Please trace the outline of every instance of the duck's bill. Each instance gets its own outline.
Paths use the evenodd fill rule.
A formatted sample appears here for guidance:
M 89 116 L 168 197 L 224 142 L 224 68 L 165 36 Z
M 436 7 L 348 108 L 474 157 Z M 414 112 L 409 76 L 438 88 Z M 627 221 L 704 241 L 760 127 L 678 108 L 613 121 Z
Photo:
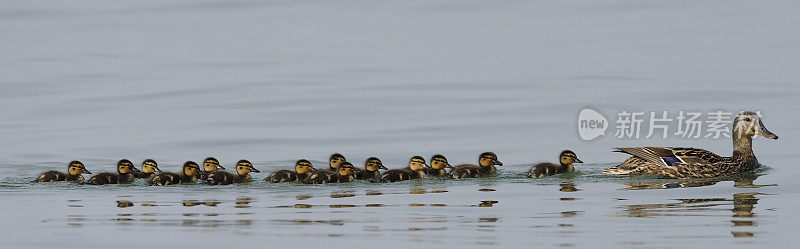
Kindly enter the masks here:
M 226 170 L 226 168 L 222 167 L 224 166 L 218 165 L 217 164 L 217 169 L 220 170 Z
M 495 161 L 494 165 L 499 166 L 503 166 L 503 163 L 499 161 Z
M 448 164 L 444 167 L 447 168 L 454 168 L 452 165 Z
M 379 167 L 379 169 L 388 170 L 388 168 L 382 165 Z
M 260 171 L 254 168 L 250 168 L 251 172 L 256 173 L 260 173 Z
M 768 130 L 761 124 L 760 126 L 760 130 L 757 134 L 762 136 L 766 138 L 777 140 L 778 138 L 778 136 Z
M 160 168 L 155 168 L 155 172 L 158 173 L 162 173 L 162 170 L 158 169 Z
M 575 158 L 575 163 L 583 163 L 583 161 L 577 158 Z
M 87 174 L 93 174 L 91 172 L 85 169 L 82 169 L 82 173 Z
M 135 167 L 131 167 L 131 171 L 135 173 L 139 173 L 142 171 L 140 170 L 139 169 Z

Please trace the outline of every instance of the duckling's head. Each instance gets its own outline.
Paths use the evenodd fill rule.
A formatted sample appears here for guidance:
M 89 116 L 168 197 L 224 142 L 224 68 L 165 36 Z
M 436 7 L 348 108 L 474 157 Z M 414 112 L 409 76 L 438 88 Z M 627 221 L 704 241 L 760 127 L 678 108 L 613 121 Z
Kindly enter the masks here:
M 449 164 L 446 158 L 442 155 L 437 154 L 432 157 L 430 163 L 431 168 L 438 170 L 440 170 L 446 168 L 453 168 L 453 166 Z
M 298 160 L 295 165 L 295 171 L 300 174 L 303 174 L 308 173 L 314 170 L 314 169 L 311 162 L 305 159 L 300 159 L 302 160 Z
M 490 167 L 495 165 L 497 166 L 501 166 L 504 164 L 498 160 L 496 154 L 492 152 L 485 152 L 479 155 L 479 165 L 483 167 Z
M 752 137 L 756 135 L 760 135 L 766 138 L 773 139 L 778 139 L 778 136 L 766 129 L 760 117 L 757 113 L 749 111 L 740 113 L 733 122 L 733 139 L 736 139 L 744 137 Z
M 370 172 L 374 172 L 379 170 L 382 169 L 388 169 L 382 164 L 381 160 L 376 157 L 369 157 L 365 162 L 365 169 Z
M 127 173 L 135 172 L 135 168 L 133 163 L 129 160 L 125 159 L 121 159 L 123 160 L 118 161 L 117 165 L 117 169 L 118 173 L 123 174 L 129 174 Z M 136 169 L 137 171 L 139 170 L 137 169 Z
M 147 173 L 154 173 L 156 172 L 161 173 L 162 171 L 158 168 L 157 163 L 155 160 L 151 159 L 147 159 L 142 162 L 142 172 Z
M 346 161 L 345 157 L 342 155 L 338 153 L 334 153 L 336 154 L 332 154 L 329 159 L 329 165 L 331 169 L 335 169 L 339 167 L 342 162 Z
M 573 151 L 567 150 L 565 150 L 561 152 L 559 156 L 561 165 L 570 165 L 574 163 L 584 163 L 579 159 L 578 159 L 576 155 Z
M 343 162 L 341 162 L 337 169 L 339 174 L 339 175 L 344 176 L 352 175 L 354 172 L 355 168 L 353 164 L 349 162 L 345 161 Z
M 236 169 L 237 174 L 242 175 L 246 175 L 252 172 L 253 173 L 260 173 L 260 171 L 254 168 L 252 164 L 247 160 L 241 160 L 237 162 Z
M 188 161 L 186 162 L 185 162 L 182 169 L 183 169 L 183 171 L 184 175 L 188 176 L 192 176 L 196 175 L 200 172 L 200 168 L 198 164 L 192 161 Z
M 414 171 L 418 171 L 423 169 L 424 168 L 429 166 L 426 163 L 424 158 L 420 156 L 414 156 L 410 159 L 409 164 L 409 168 Z
M 73 161 L 68 164 L 68 173 L 71 175 L 75 176 L 83 174 L 93 174 L 87 170 L 86 169 L 84 165 L 79 161 Z
M 225 170 L 225 168 L 221 166 L 219 162 L 216 158 L 212 157 L 209 157 L 205 159 L 203 163 L 203 167 L 204 171 L 208 172 L 212 172 L 218 170 Z

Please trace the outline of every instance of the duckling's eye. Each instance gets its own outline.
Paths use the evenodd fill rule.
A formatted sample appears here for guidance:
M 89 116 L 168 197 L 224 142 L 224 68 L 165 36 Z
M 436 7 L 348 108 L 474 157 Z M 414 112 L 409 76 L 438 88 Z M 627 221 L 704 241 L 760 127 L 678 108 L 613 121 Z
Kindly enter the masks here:
M 751 122 L 752 121 L 751 118 L 745 118 L 746 123 L 747 122 Z

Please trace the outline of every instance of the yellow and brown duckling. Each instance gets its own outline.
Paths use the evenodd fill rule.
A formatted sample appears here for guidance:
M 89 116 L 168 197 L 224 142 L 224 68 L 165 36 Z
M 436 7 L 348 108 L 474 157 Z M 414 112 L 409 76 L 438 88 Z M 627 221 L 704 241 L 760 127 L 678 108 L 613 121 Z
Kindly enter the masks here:
M 346 161 L 346 159 L 343 155 L 338 153 L 333 153 L 329 158 L 329 168 L 327 169 L 321 169 L 317 171 L 322 171 L 327 173 L 338 174 L 338 168 L 340 164 Z
M 152 159 L 147 159 L 142 162 L 142 167 L 141 171 L 135 172 L 134 173 L 135 178 L 149 178 L 158 173 L 159 173 L 163 172 L 159 169 L 156 161 Z
M 424 158 L 420 156 L 413 156 L 409 161 L 409 166 L 405 168 L 399 169 L 392 169 L 387 171 L 381 175 L 380 182 L 394 182 L 415 179 L 423 178 L 426 174 L 424 169 L 429 166 L 426 163 Z
M 310 175 L 311 172 L 315 170 L 311 162 L 305 159 L 301 159 L 296 162 L 294 171 L 285 169 L 276 171 L 270 174 L 266 179 L 266 181 L 274 183 L 291 182 L 298 182 L 303 180 Z
M 563 150 L 559 155 L 559 164 L 556 164 L 547 162 L 539 163 L 533 166 L 527 173 L 527 177 L 532 178 L 538 178 L 557 174 L 573 172 L 574 170 L 573 163 L 583 163 L 576 155 L 573 151 L 567 150 Z
M 43 173 L 33 181 L 36 182 L 42 182 L 65 181 L 69 181 L 73 182 L 85 180 L 82 174 L 91 174 L 80 161 L 73 161 L 67 164 L 67 173 L 60 172 L 55 170 L 47 171 Z
M 225 170 L 225 169 L 216 158 L 212 157 L 207 157 L 203 162 L 201 173 L 199 176 L 200 180 L 207 180 L 207 176 L 211 173 L 220 170 Z
M 365 162 L 365 169 L 363 170 L 356 169 L 355 178 L 361 180 L 372 180 L 379 179 L 382 174 L 378 171 L 382 169 L 387 170 L 387 168 L 382 164 L 381 160 L 376 157 L 369 157 Z
M 438 177 L 448 177 L 450 176 L 446 169 L 448 168 L 452 169 L 454 167 L 449 164 L 447 160 L 443 155 L 437 154 L 432 157 L 430 161 L 430 167 L 426 167 L 425 170 L 427 176 Z
M 496 172 L 495 166 L 502 166 L 503 164 L 498 159 L 497 155 L 492 152 L 485 152 L 479 155 L 478 165 L 470 164 L 464 164 L 455 166 L 451 172 L 451 175 L 453 179 L 471 178 L 487 176 L 492 174 Z
M 338 173 L 335 177 L 336 182 L 342 183 L 347 182 L 351 182 L 355 180 L 356 179 L 355 172 L 355 166 L 351 163 L 346 161 L 341 163 L 340 164 L 337 169 Z
M 166 172 L 155 175 L 148 181 L 150 185 L 158 186 L 162 186 L 178 184 L 185 183 L 192 183 L 196 182 L 201 174 L 200 166 L 196 163 L 192 161 L 188 161 L 183 164 L 182 168 L 182 172 L 178 173 L 170 172 Z
M 133 174 L 138 170 L 131 161 L 126 159 L 122 159 L 116 164 L 117 169 L 117 173 L 113 173 L 109 172 L 100 173 L 92 177 L 84 183 L 92 185 L 117 184 L 125 184 L 133 182 L 135 178 Z
M 717 177 L 741 173 L 750 171 L 760 166 L 752 150 L 752 143 L 753 137 L 759 135 L 767 138 L 777 140 L 778 136 L 766 129 L 760 117 L 756 112 L 741 112 L 733 121 L 732 128 L 733 151 L 731 157 L 723 157 L 704 149 L 683 147 L 639 147 L 617 148 L 616 152 L 626 153 L 631 156 L 620 165 L 605 169 L 601 172 L 607 174 L 630 175 L 657 175 L 661 177 L 682 179 L 689 178 L 706 178 Z
M 209 174 L 206 180 L 208 184 L 213 185 L 227 185 L 237 183 L 242 183 L 250 181 L 251 177 L 248 173 L 260 173 L 260 171 L 254 168 L 252 163 L 247 160 L 241 160 L 237 162 L 235 169 L 236 169 L 236 174 L 224 171 L 216 171 Z

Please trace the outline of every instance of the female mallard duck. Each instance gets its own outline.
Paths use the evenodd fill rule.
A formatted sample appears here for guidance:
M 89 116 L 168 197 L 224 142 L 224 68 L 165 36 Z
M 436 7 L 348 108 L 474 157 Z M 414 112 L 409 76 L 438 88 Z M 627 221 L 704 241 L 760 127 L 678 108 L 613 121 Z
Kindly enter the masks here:
M 527 173 L 527 177 L 532 178 L 536 178 L 554 175 L 557 174 L 573 172 L 574 170 L 573 163 L 584 163 L 579 159 L 578 159 L 575 153 L 569 150 L 563 150 L 559 155 L 559 160 L 560 164 L 555 164 L 547 162 L 539 163 L 533 166 Z
M 425 168 L 426 175 L 430 176 L 439 177 L 449 177 L 449 175 L 445 168 L 454 168 L 448 162 L 446 158 L 442 155 L 437 154 L 432 157 L 430 161 L 430 167 Z
M 199 176 L 202 173 L 198 164 L 192 161 L 188 161 L 183 164 L 181 173 L 166 172 L 155 175 L 149 180 L 149 184 L 155 186 L 163 186 L 184 183 L 193 183 L 197 181 Z
M 91 174 L 80 161 L 73 161 L 68 164 L 67 173 L 60 172 L 55 170 L 48 171 L 43 173 L 33 181 L 36 182 L 42 182 L 65 181 L 72 181 L 72 182 L 85 180 L 81 174 Z
M 382 169 L 386 170 L 387 168 L 382 164 L 381 160 L 376 157 L 369 157 L 365 162 L 365 170 L 356 170 L 355 175 L 356 179 L 363 180 L 371 180 L 380 178 L 381 173 L 378 171 Z
M 341 163 L 340 164 L 337 169 L 339 173 L 335 176 L 336 180 L 335 182 L 343 183 L 346 182 L 351 182 L 355 180 L 356 178 L 354 172 L 355 174 L 355 168 L 353 164 L 349 162 L 346 161 Z
M 134 172 L 135 179 L 136 178 L 149 178 L 155 174 L 163 172 L 159 169 L 156 161 L 152 159 L 147 159 L 142 162 L 142 167 L 141 171 L 137 172 Z
M 662 177 L 683 179 L 688 178 L 700 178 L 717 177 L 750 171 L 760 166 L 752 150 L 752 140 L 754 135 L 760 135 L 770 139 L 778 139 L 778 136 L 767 130 L 760 118 L 755 112 L 741 112 L 734 120 L 732 127 L 733 152 L 731 157 L 723 157 L 703 149 L 670 147 L 648 147 L 616 148 L 618 152 L 628 153 L 632 156 L 620 165 L 602 170 L 606 174 L 649 175 L 657 175 Z
M 133 182 L 135 178 L 133 173 L 136 168 L 132 162 L 126 159 L 123 159 L 117 162 L 117 173 L 106 172 L 97 174 L 86 181 L 86 184 L 94 185 L 115 184 L 125 184 Z
M 380 178 L 380 182 L 394 182 L 422 178 L 426 176 L 424 169 L 429 166 L 426 163 L 424 158 L 420 156 L 413 156 L 409 161 L 409 166 L 405 168 L 399 169 L 393 169 L 389 170 L 382 174 Z
M 468 164 L 464 164 L 456 166 L 451 171 L 451 175 L 453 179 L 472 178 L 486 176 L 493 174 L 496 170 L 495 165 L 500 166 L 504 165 L 498 159 L 496 154 L 492 152 L 485 152 L 479 155 L 478 165 Z
M 302 180 L 306 178 L 311 172 L 315 170 L 311 162 L 305 159 L 301 159 L 296 162 L 294 171 L 283 169 L 285 170 L 279 170 L 270 174 L 266 181 L 274 183 L 291 182 L 297 182 Z
M 224 171 L 216 171 L 209 174 L 207 179 L 207 183 L 211 185 L 227 185 L 235 183 L 241 183 L 250 181 L 251 177 L 248 173 L 260 173 L 260 171 L 254 168 L 252 164 L 247 160 L 240 160 L 236 166 L 236 174 Z
M 208 157 L 204 160 L 202 169 L 200 174 L 199 177 L 200 180 L 207 180 L 207 177 L 209 174 L 218 170 L 225 170 L 225 168 L 221 166 L 221 165 L 217 159 L 213 157 Z

